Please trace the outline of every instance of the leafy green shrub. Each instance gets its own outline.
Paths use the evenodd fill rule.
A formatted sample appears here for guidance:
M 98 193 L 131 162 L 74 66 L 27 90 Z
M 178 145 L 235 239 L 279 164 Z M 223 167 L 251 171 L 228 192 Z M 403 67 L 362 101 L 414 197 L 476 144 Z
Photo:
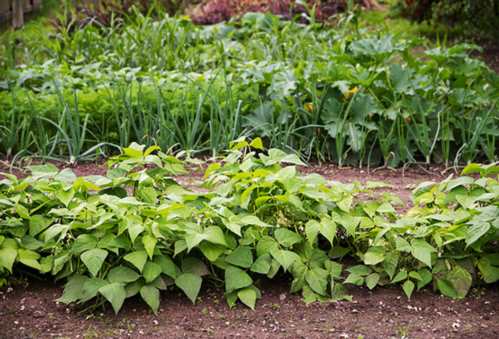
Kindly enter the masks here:
M 473 284 L 492 283 L 499 280 L 497 244 L 499 237 L 499 166 L 471 164 L 464 169 L 462 177 L 420 185 L 414 192 L 414 207 L 404 213 L 397 212 L 398 197 L 388 194 L 375 194 L 374 190 L 385 186 L 378 182 L 368 182 L 366 187 L 329 181 L 316 174 L 300 176 L 295 165 L 304 165 L 297 156 L 275 149 L 263 151 L 261 138 L 250 142 L 239 138 L 222 162 L 213 163 L 206 169 L 206 191 L 192 191 L 176 182 L 172 175 L 184 172 L 182 161 L 161 152 L 154 146 L 147 148 L 134 144 L 123 150 L 123 154 L 112 159 L 106 176 L 76 177 L 69 168 L 60 171 L 52 165 L 30 166 L 31 176 L 20 179 L 6 173 L 0 185 L 0 280 L 19 270 L 26 269 L 67 281 L 61 302 L 103 304 L 107 299 L 117 313 L 127 298 L 138 295 L 157 313 L 160 291 L 177 287 L 194 303 L 203 283 L 224 281 L 227 303 L 232 307 L 239 300 L 253 309 L 260 295 L 258 280 L 284 274 L 292 277 L 291 292 L 301 292 L 306 302 L 335 299 L 349 299 L 345 285 L 374 287 L 395 284 L 401 285 L 408 298 L 417 289 L 433 284 L 433 288 L 452 298 L 463 298 Z M 480 177 L 466 176 L 478 172 Z

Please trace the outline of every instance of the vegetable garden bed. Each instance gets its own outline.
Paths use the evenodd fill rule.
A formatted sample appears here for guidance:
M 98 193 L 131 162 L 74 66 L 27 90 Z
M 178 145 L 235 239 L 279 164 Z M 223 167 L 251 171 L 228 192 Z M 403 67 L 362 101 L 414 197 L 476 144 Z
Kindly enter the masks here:
M 345 284 L 354 301 L 330 301 L 306 305 L 300 296 L 289 293 L 290 277 L 285 275 L 269 280 L 263 276 L 255 282 L 263 294 L 255 312 L 241 305 L 231 309 L 225 303 L 222 287 L 216 287 L 216 281 L 205 281 L 194 306 L 180 290 L 170 289 L 161 293 L 161 302 L 156 315 L 137 297 L 128 299 L 118 315 L 114 315 L 111 307 L 97 308 L 90 312 L 80 313 L 86 306 L 68 306 L 57 301 L 63 291 L 62 284 L 53 284 L 46 276 L 40 281 L 27 274 L 29 268 L 19 270 L 17 282 L 0 292 L 0 316 L 4 323 L 0 336 L 11 337 L 120 337 L 204 337 L 208 336 L 225 337 L 302 337 L 311 338 L 334 337 L 357 337 L 363 335 L 367 337 L 454 337 L 465 336 L 486 338 L 499 336 L 497 321 L 499 309 L 499 296 L 497 284 L 471 289 L 469 297 L 462 300 L 455 300 L 441 296 L 427 288 L 415 293 L 409 300 L 400 288 L 379 287 L 371 292 L 368 288 Z M 329 180 L 366 183 L 382 180 L 390 185 L 382 190 L 396 194 L 408 203 L 413 188 L 427 180 L 440 181 L 444 178 L 440 169 L 422 170 L 418 169 L 396 170 L 384 169 L 369 173 L 361 169 L 339 169 L 335 166 L 326 165 L 301 168 L 304 174 L 319 173 Z M 79 175 L 104 175 L 107 169 L 106 164 L 86 164 L 71 169 Z M 203 181 L 202 172 L 197 170 L 188 175 L 176 176 L 177 181 L 187 186 L 197 187 Z M 350 258 L 345 263 L 352 263 Z
M 407 298 L 427 286 L 450 298 L 463 299 L 474 285 L 496 283 L 499 279 L 497 236 L 499 228 L 497 166 L 472 164 L 465 167 L 461 177 L 417 184 L 412 193 L 413 206 L 406 210 L 397 207 L 405 204 L 399 196 L 388 191 L 392 185 L 378 181 L 343 183 L 325 178 L 315 173 L 299 174 L 296 166 L 306 165 L 296 156 L 277 149 L 264 150 L 261 139 L 237 139 L 225 157 L 205 167 L 201 190 L 191 188 L 183 181 L 171 176 L 185 174 L 184 164 L 201 165 L 200 160 L 188 158 L 184 160 L 161 152 L 157 146 L 146 147 L 133 144 L 108 161 L 109 168 L 105 175 L 77 176 L 69 169 L 60 170 L 52 164 L 29 166 L 31 175 L 21 179 L 8 173 L 0 183 L 0 214 L 2 218 L 0 242 L 0 283 L 5 284 L 19 273 L 66 281 L 64 292 L 58 301 L 67 304 L 89 305 L 90 310 L 110 303 L 117 314 L 126 300 L 139 295 L 156 315 L 160 307 L 160 291 L 178 288 L 195 304 L 203 284 L 225 287 L 225 298 L 231 309 L 239 301 L 253 310 L 261 297 L 260 282 L 266 279 L 291 278 L 291 292 L 303 294 L 304 302 L 352 300 L 346 286 L 366 286 L 370 289 L 380 286 L 400 285 Z
M 124 16 L 111 15 L 106 23 L 73 20 L 69 13 L 58 18 L 54 38 L 38 49 L 14 38 L 1 46 L 0 75 L 0 154 L 5 161 L 41 159 L 18 176 L 4 172 L 0 177 L 0 277 L 2 318 L 11 319 L 26 311 L 36 320 L 16 319 L 1 330 L 0 335 L 49 335 L 115 336 L 190 335 L 293 336 L 405 335 L 418 329 L 418 336 L 454 334 L 497 336 L 499 261 L 498 75 L 472 56 L 473 45 L 426 45 L 422 40 L 360 25 L 355 11 L 336 15 L 334 29 L 309 17 L 309 26 L 261 13 L 247 13 L 237 21 L 202 27 L 194 25 L 188 18 L 130 9 Z M 307 167 L 304 161 L 332 161 L 339 166 Z M 104 164 L 80 164 L 85 160 L 116 154 Z M 61 323 L 63 318 L 71 321 L 89 317 L 76 327 Z M 66 160 L 69 167 L 60 169 L 50 161 Z M 441 313 L 449 316 L 445 321 L 433 319 Z M 240 326 L 255 320 L 263 326 Z M 344 165 L 356 165 L 360 169 L 345 169 Z

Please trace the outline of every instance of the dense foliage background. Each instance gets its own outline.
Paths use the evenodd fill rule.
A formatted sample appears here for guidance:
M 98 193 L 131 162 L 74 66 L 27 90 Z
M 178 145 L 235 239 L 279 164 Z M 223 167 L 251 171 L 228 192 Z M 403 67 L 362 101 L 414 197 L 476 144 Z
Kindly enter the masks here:
M 494 161 L 497 157 L 498 116 L 497 112 L 498 76 L 482 62 L 468 55 L 475 47 L 468 45 L 434 46 L 425 50 L 418 47 L 421 40 L 360 27 L 355 12 L 338 15 L 336 29 L 327 28 L 320 23 L 304 25 L 294 21 L 282 21 L 273 15 L 248 13 L 239 21 L 208 26 L 196 26 L 186 17 L 148 16 L 135 9 L 131 14 L 111 20 L 108 25 L 93 23 L 76 29 L 72 22 L 61 26 L 50 41 L 23 49 L 13 40 L 4 47 L 3 79 L 0 94 L 0 152 L 7 156 L 36 154 L 48 158 L 58 158 L 69 155 L 72 162 L 113 146 L 127 146 L 131 141 L 213 153 L 225 149 L 230 141 L 242 135 L 263 137 L 266 144 L 286 149 L 300 150 L 304 157 L 335 161 L 339 163 L 398 165 L 413 162 L 458 163 L 477 159 Z

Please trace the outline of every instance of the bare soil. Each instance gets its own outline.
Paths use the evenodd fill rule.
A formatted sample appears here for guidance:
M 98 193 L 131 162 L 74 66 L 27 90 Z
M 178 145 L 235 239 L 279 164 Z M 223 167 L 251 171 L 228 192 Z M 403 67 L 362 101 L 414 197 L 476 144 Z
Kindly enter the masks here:
M 305 305 L 300 296 L 287 293 L 290 283 L 284 277 L 276 281 L 259 281 L 262 297 L 254 311 L 240 305 L 230 311 L 223 297 L 223 288 L 204 281 L 200 301 L 195 305 L 177 291 L 163 291 L 160 311 L 156 316 L 138 299 L 128 300 L 119 315 L 114 315 L 110 307 L 84 312 L 76 308 L 57 303 L 56 299 L 62 294 L 62 285 L 21 277 L 12 287 L 0 289 L 0 338 L 237 338 L 483 338 L 499 338 L 499 284 L 473 290 L 465 300 L 456 301 L 443 297 L 430 290 L 419 291 L 409 301 L 399 288 L 378 288 L 373 291 L 357 287 L 350 287 L 353 302 L 342 301 Z M 448 175 L 439 168 L 411 168 L 405 171 L 385 169 L 371 171 L 327 165 L 304 168 L 302 172 L 316 172 L 334 180 L 345 182 L 357 181 L 380 180 L 393 184 L 392 191 L 409 203 L 410 189 L 422 181 L 439 180 Z M 81 165 L 72 169 L 79 175 L 104 174 L 106 169 L 102 163 Z M 202 179 L 198 171 L 190 175 L 177 178 L 185 184 L 197 185 Z
M 283 17 L 289 19 L 298 14 L 306 12 L 305 7 L 297 4 L 293 1 L 287 0 L 242 0 L 238 1 L 228 0 L 205 0 L 198 5 L 192 8 L 188 12 L 194 22 L 200 24 L 213 24 L 229 20 L 234 17 L 239 17 L 248 12 L 269 12 Z M 330 0 L 322 0 L 316 10 L 316 17 L 320 20 L 324 20 L 336 13 L 344 11 L 347 6 L 346 1 Z M 310 5 L 315 2 L 310 0 L 306 2 Z
M 499 338 L 499 294 L 498 285 L 484 290 L 476 290 L 464 300 L 456 301 L 438 295 L 429 290 L 419 291 L 408 301 L 400 289 L 384 288 L 371 291 L 356 287 L 351 289 L 354 298 L 352 302 L 341 301 L 305 305 L 299 295 L 292 295 L 287 292 L 289 283 L 285 281 L 264 281 L 260 284 L 264 295 L 254 311 L 240 305 L 230 310 L 224 300 L 221 288 L 205 287 L 197 304 L 193 306 L 187 298 L 175 291 L 163 292 L 160 310 L 157 315 L 152 314 L 138 299 L 128 300 L 121 312 L 115 316 L 110 308 L 92 313 L 79 313 L 74 309 L 55 302 L 63 289 L 49 282 L 33 282 L 0 293 L 0 338 L 209 338 L 466 338 Z

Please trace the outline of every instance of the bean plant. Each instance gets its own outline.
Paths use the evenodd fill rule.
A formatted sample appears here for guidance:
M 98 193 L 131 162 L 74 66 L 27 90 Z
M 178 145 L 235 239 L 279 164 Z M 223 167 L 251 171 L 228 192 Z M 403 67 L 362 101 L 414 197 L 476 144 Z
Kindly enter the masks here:
M 212 162 L 206 169 L 204 187 L 188 187 L 177 180 L 177 175 L 187 173 L 184 160 L 164 152 L 157 146 L 146 147 L 133 143 L 118 156 L 110 159 L 107 174 L 78 177 L 69 169 L 60 170 L 51 164 L 30 166 L 30 175 L 22 179 L 6 173 L 0 183 L 0 284 L 5 284 L 12 275 L 27 273 L 66 282 L 60 302 L 98 306 L 109 302 L 117 313 L 128 297 L 139 296 L 156 314 L 160 304 L 160 294 L 179 288 L 194 304 L 203 285 L 213 284 L 224 288 L 228 305 L 233 308 L 238 301 L 253 309 L 261 295 L 259 287 L 262 280 L 285 276 L 291 279 L 290 292 L 302 294 L 305 302 L 352 299 L 347 290 L 359 285 L 372 289 L 378 286 L 400 285 L 409 299 L 416 290 L 429 287 L 451 298 L 464 298 L 472 286 L 499 281 L 499 254 L 496 249 L 499 238 L 499 167 L 495 164 L 487 165 L 469 164 L 460 177 L 421 184 L 413 191 L 413 206 L 404 212 L 399 197 L 382 191 L 386 184 L 375 182 L 345 184 L 329 180 L 317 174 L 301 175 L 298 168 L 305 165 L 297 155 L 274 148 L 265 151 L 261 138 L 251 141 L 241 138 L 231 143 L 231 148 L 220 161 Z

